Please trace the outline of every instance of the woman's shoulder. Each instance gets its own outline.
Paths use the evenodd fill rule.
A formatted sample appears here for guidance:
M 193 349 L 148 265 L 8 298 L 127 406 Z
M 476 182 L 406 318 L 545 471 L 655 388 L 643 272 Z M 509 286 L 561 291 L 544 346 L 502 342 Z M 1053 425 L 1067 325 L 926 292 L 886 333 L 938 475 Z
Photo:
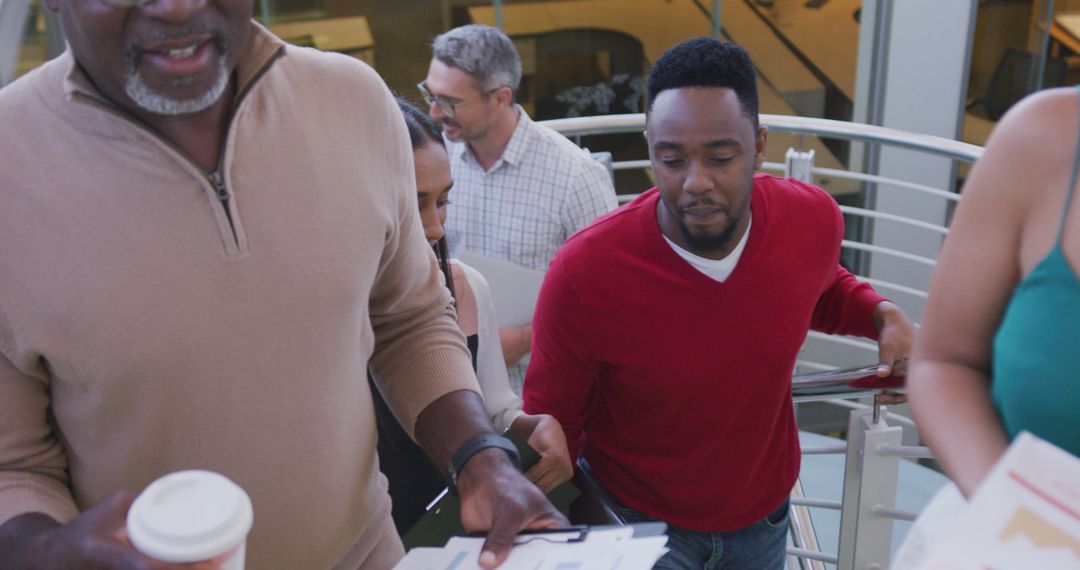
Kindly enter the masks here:
M 989 247 L 992 239 L 1007 238 L 1006 242 L 992 246 L 1002 251 L 1009 251 L 1017 263 L 1018 275 L 1025 275 L 1053 245 L 1057 226 L 1079 150 L 1080 130 L 1080 99 L 1075 88 L 1060 88 L 1042 91 L 1026 97 L 1009 110 L 992 132 L 982 157 L 977 161 L 961 191 L 962 198 L 949 236 L 959 233 L 983 247 Z
M 1067 185 L 1067 177 L 1077 153 L 1078 131 L 1078 110 L 1080 103 L 1075 88 L 1059 88 L 1039 92 L 1023 99 L 1006 113 L 990 135 L 984 154 L 976 164 L 976 170 L 983 171 L 984 176 L 979 177 L 979 184 L 973 185 L 990 193 L 1001 194 L 998 198 L 1031 199 L 1046 196 L 1046 189 Z
M 1078 118 L 1080 107 L 1080 99 L 1077 88 L 1051 88 L 1032 94 L 1021 100 L 1006 113 L 990 135 L 987 146 L 988 152 L 1003 146 L 1014 151 L 1026 151 L 1035 156 L 1052 156 L 1060 154 L 1059 150 L 1072 157 L 1075 151 L 1078 129 Z

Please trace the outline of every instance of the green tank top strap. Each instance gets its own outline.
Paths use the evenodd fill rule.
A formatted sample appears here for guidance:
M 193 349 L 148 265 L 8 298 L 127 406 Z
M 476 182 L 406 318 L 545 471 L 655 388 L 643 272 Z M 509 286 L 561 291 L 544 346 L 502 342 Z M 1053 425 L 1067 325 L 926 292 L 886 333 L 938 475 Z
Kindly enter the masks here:
M 1060 245 L 1062 240 L 1066 222 L 1080 169 L 1080 135 L 1078 135 L 1078 140 L 1076 149 L 1074 152 L 1074 161 L 1066 198 L 1060 220 L 1057 235 L 1056 244 Z M 1078 96 L 1078 101 L 1080 101 L 1080 84 L 1076 85 Z

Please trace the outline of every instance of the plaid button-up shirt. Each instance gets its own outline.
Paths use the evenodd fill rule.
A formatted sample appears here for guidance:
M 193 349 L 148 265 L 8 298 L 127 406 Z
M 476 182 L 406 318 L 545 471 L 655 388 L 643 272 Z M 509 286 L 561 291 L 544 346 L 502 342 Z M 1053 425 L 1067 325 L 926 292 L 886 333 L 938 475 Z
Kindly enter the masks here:
M 465 250 L 512 262 L 533 269 L 546 270 L 557 249 L 570 235 L 617 206 L 612 180 L 606 168 L 559 133 L 533 122 L 519 106 L 520 120 L 500 159 L 486 173 L 463 141 L 449 144 L 454 186 L 450 199 L 446 229 L 451 256 L 455 256 Z
M 615 209 L 617 202 L 612 180 L 606 168 L 561 134 L 533 122 L 519 105 L 519 122 L 500 159 L 486 173 L 464 142 L 448 142 L 454 184 L 445 228 L 451 257 L 455 257 L 465 250 L 539 270 L 546 270 L 556 251 L 566 239 L 601 215 Z M 517 393 L 521 393 L 527 363 L 524 359 L 508 370 L 511 385 Z

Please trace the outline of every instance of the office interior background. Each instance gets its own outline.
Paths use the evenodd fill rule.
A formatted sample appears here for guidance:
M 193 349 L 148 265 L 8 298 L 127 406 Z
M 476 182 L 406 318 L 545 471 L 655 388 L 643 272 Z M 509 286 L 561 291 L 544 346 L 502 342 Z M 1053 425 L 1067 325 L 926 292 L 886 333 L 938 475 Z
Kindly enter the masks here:
M 855 114 L 859 56 L 869 48 L 862 27 L 875 26 L 878 37 L 890 33 L 880 20 L 887 10 L 917 8 L 928 21 L 955 17 L 956 8 L 969 12 L 967 25 L 952 30 L 963 36 L 969 62 L 964 71 L 964 116 L 956 139 L 981 145 L 1004 110 L 1021 95 L 1045 87 L 1075 83 L 1080 69 L 1080 28 L 1069 17 L 1080 10 L 1080 0 L 802 0 L 318 0 L 255 0 L 255 18 L 287 41 L 351 55 L 371 63 L 395 91 L 413 97 L 416 83 L 426 75 L 432 37 L 450 28 L 469 23 L 497 25 L 515 40 L 523 61 L 524 77 L 518 99 L 534 119 L 640 112 L 643 106 L 643 77 L 661 51 L 685 38 L 715 34 L 748 47 L 761 76 L 762 112 L 862 122 Z M 39 0 L 0 0 L 0 87 L 63 51 L 60 25 Z M 828 148 L 832 159 L 845 166 L 849 158 L 843 148 Z M 623 145 L 608 140 L 617 159 Z M 938 62 L 928 58 L 919 64 L 933 67 Z M 866 21 L 873 11 L 879 21 Z
M 1080 0 L 499 0 L 255 0 L 255 19 L 287 41 L 360 58 L 374 67 L 394 91 L 418 102 L 417 83 L 425 78 L 431 56 L 430 42 L 436 35 L 459 25 L 479 23 L 501 27 L 514 41 L 523 61 L 523 80 L 517 99 L 534 120 L 643 113 L 647 71 L 664 50 L 687 38 L 705 35 L 733 41 L 747 47 L 759 72 L 760 113 L 819 118 L 887 127 L 908 133 L 926 134 L 983 146 L 997 121 L 1014 102 L 1034 91 L 1080 81 Z M 789 147 L 815 151 L 815 165 L 827 169 L 871 174 L 961 193 L 970 164 L 891 148 L 875 152 L 850 140 L 778 133 L 771 134 L 767 162 L 783 163 Z M 64 51 L 59 21 L 37 0 L 0 0 L 0 88 Z M 816 172 L 813 181 L 831 193 L 840 204 L 947 226 L 952 206 L 946 201 L 885 193 L 859 179 Z M 857 274 L 926 292 L 931 267 L 847 249 L 841 261 Z M 935 260 L 943 235 L 915 236 L 884 224 L 868 224 L 865 218 L 845 215 L 850 239 L 903 250 Z M 593 151 L 612 153 L 614 161 L 640 161 L 648 156 L 641 131 L 586 135 L 576 141 Z M 800 429 L 845 438 L 849 409 L 810 402 L 797 406 Z M 614 170 L 616 190 L 624 196 L 641 192 L 653 185 L 648 167 Z M 925 296 L 889 293 L 919 322 Z M 866 353 L 819 360 L 857 364 Z M 918 444 L 914 428 L 904 431 L 904 443 Z
M 1080 15 L 1079 0 L 665 0 L 255 0 L 255 19 L 289 42 L 352 55 L 373 65 L 395 92 L 417 99 L 415 84 L 424 78 L 430 58 L 430 41 L 439 33 L 466 23 L 497 25 L 514 39 L 523 61 L 524 74 L 518 100 L 535 120 L 642 112 L 647 69 L 665 49 L 686 38 L 709 34 L 747 46 L 759 71 L 762 113 L 815 117 L 889 126 L 984 145 L 994 124 L 1011 104 L 1027 93 L 1043 88 L 1074 83 L 1080 76 Z M 0 87 L 63 51 L 63 39 L 58 20 L 37 0 L 0 0 Z M 797 141 L 815 150 L 818 166 L 864 170 L 866 158 L 844 141 Z M 639 159 L 646 153 L 641 136 L 619 134 L 588 137 L 580 142 L 594 151 L 610 151 L 616 161 Z M 816 181 L 843 202 L 865 202 L 863 185 L 824 177 Z M 616 187 L 620 193 L 637 193 L 651 185 L 648 170 L 616 171 Z M 888 123 L 887 102 L 905 103 L 915 116 Z M 791 140 L 782 137 L 771 144 L 769 160 L 780 161 Z M 886 74 L 914 66 L 888 88 Z M 965 169 L 959 169 L 948 186 L 961 188 Z M 928 107 L 951 109 L 940 116 L 919 111 Z
M 441 32 L 470 22 L 500 26 L 516 43 L 524 68 L 518 101 L 535 120 L 643 112 L 646 72 L 664 50 L 687 38 L 709 34 L 746 46 L 758 70 L 762 113 L 820 118 L 882 126 L 982 145 L 1005 110 L 1025 94 L 1044 88 L 1075 83 L 1080 76 L 1080 0 L 497 0 L 255 0 L 255 19 L 289 42 L 347 54 L 372 64 L 393 90 L 417 101 L 416 84 L 426 76 L 432 39 Z M 776 133 L 771 136 L 767 161 L 783 164 L 788 148 L 814 149 L 816 167 L 901 178 L 958 193 L 970 165 L 888 149 L 876 154 L 848 140 Z M 0 0 L 0 88 L 63 51 L 64 43 L 58 19 L 37 0 Z M 947 226 L 952 207 L 908 197 L 877 196 L 872 184 L 816 172 L 813 180 L 846 206 L 868 208 Z M 867 254 L 848 250 L 841 261 L 858 274 L 927 290 L 930 268 L 874 260 Z M 941 238 L 924 241 L 848 215 L 848 236 L 877 244 L 904 243 L 900 249 L 935 259 Z M 639 131 L 579 136 L 576 141 L 594 151 L 611 153 L 615 161 L 640 161 L 648 155 Z M 639 193 L 653 185 L 648 167 L 614 170 L 617 192 L 626 195 Z M 922 297 L 897 300 L 920 321 Z M 837 433 L 842 417 L 821 417 L 819 431 Z M 813 408 L 799 410 L 804 427 L 814 429 Z

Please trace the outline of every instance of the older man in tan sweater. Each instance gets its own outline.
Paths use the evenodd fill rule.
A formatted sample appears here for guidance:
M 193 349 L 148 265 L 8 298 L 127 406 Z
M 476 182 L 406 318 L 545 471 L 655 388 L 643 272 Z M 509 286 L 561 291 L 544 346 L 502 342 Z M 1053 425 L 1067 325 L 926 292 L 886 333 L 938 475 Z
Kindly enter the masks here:
M 255 521 L 248 545 L 248 568 L 386 568 L 403 552 L 388 516 L 389 502 L 374 453 L 376 436 L 366 374 L 368 365 L 396 415 L 440 465 L 448 465 L 456 449 L 491 432 L 452 308 L 419 226 L 409 146 L 398 108 L 374 71 L 354 59 L 285 45 L 251 21 L 251 0 L 45 0 L 62 20 L 71 51 L 0 92 L 0 410 L 0 561 L 18 568 L 95 568 L 160 567 L 134 552 L 121 531 L 132 494 L 167 472 L 195 467 L 219 471 L 245 487 L 254 502 Z M 505 558 L 513 534 L 522 528 L 565 523 L 498 447 L 483 446 L 469 458 L 457 457 L 466 527 L 492 530 L 481 564 L 491 567 Z

